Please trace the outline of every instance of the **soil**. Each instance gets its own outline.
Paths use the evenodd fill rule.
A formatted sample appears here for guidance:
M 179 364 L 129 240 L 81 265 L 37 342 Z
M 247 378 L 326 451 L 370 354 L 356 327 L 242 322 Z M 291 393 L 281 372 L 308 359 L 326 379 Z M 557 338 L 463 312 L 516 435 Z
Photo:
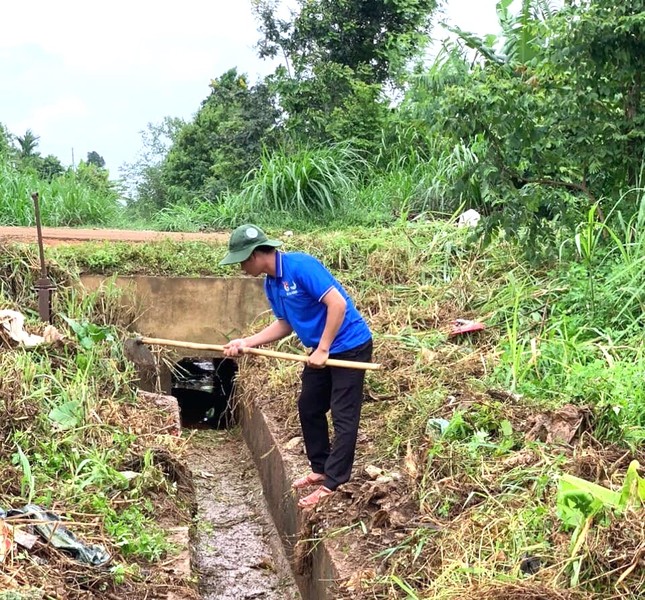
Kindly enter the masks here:
M 199 588 L 202 600 L 238 600 L 251 599 L 274 600 L 296 600 L 300 598 L 279 538 L 265 504 L 261 484 L 252 459 L 239 432 L 203 430 L 194 434 L 187 459 L 192 472 L 196 495 L 197 513 L 192 540 L 193 567 L 199 576 Z
M 224 243 L 228 241 L 229 233 L 225 232 L 203 233 L 188 233 L 103 229 L 46 228 L 42 229 L 44 245 L 50 246 L 81 243 L 91 241 L 148 242 L 167 240 L 178 242 L 187 241 L 199 241 L 217 243 Z M 37 240 L 36 227 L 0 227 L 0 242 L 12 242 L 31 243 Z

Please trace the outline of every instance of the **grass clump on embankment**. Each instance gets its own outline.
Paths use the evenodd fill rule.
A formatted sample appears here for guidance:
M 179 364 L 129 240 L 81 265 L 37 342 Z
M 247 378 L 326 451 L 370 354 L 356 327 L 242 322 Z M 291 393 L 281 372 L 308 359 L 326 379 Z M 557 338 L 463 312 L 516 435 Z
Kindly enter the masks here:
M 354 574 L 345 581 L 338 597 L 395 598 L 529 598 L 552 599 L 638 597 L 643 585 L 643 492 L 635 492 L 627 476 L 631 460 L 644 464 L 645 415 L 642 289 L 625 294 L 620 281 L 638 267 L 611 245 L 599 248 L 589 267 L 577 256 L 573 239 L 567 254 L 538 269 L 528 265 L 513 245 L 500 240 L 487 247 L 468 243 L 468 233 L 440 223 L 393 228 L 326 232 L 290 239 L 289 247 L 306 249 L 325 261 L 348 288 L 375 332 L 375 360 L 386 368 L 369 374 L 354 479 L 313 516 L 315 537 L 327 538 L 345 557 Z M 240 387 L 244 400 L 259 402 L 281 422 L 283 442 L 300 435 L 294 400 L 298 392 L 297 366 L 272 365 L 270 374 L 258 369 L 241 370 Z M 478 319 L 488 326 L 482 333 L 450 337 L 454 319 Z M 576 480 L 574 498 L 559 488 L 564 474 L 601 486 L 590 490 Z M 611 504 L 603 491 L 632 489 L 621 506 Z M 607 300 L 589 298 L 590 277 Z M 369 465 L 380 468 L 385 478 L 373 480 L 364 468 Z M 641 244 L 645 230 L 639 230 L 629 244 Z
M 119 334 L 134 316 L 124 305 L 117 290 L 102 289 L 91 294 L 78 289 L 75 274 L 50 263 L 50 276 L 59 284 L 54 299 L 54 325 L 64 338 L 27 350 L 19 347 L 0 327 L 0 470 L 0 508 L 9 511 L 32 503 L 61 516 L 66 526 L 84 543 L 101 545 L 113 556 L 110 562 L 100 567 L 91 567 L 41 541 L 30 551 L 17 550 L 0 565 L 0 589 L 20 591 L 33 587 L 48 598 L 77 600 L 82 598 L 147 597 L 156 590 L 165 593 L 169 587 L 188 590 L 188 585 L 157 566 L 160 560 L 170 558 L 174 550 L 166 537 L 165 529 L 188 517 L 181 491 L 185 482 L 167 477 L 169 456 L 181 450 L 178 439 L 165 434 L 168 417 L 153 404 L 135 395 L 133 368 L 123 356 Z M 29 333 L 43 334 L 44 325 L 38 321 L 33 281 L 39 276 L 37 256 L 33 248 L 4 246 L 0 255 L 0 309 L 18 310 L 26 314 Z

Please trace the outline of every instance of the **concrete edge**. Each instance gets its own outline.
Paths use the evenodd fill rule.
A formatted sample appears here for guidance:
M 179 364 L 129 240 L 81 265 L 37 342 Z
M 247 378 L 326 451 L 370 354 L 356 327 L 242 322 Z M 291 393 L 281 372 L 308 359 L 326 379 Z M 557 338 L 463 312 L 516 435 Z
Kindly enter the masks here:
M 237 406 L 238 416 L 244 439 L 252 455 L 259 474 L 269 511 L 280 536 L 302 597 L 306 600 L 333 600 L 337 597 L 334 593 L 335 585 L 340 579 L 340 570 L 333 558 L 332 552 L 323 539 L 316 543 L 311 542 L 312 534 L 311 526 L 306 516 L 297 507 L 297 498 L 291 489 L 291 476 L 278 442 L 273 435 L 267 418 L 254 401 L 243 400 Z

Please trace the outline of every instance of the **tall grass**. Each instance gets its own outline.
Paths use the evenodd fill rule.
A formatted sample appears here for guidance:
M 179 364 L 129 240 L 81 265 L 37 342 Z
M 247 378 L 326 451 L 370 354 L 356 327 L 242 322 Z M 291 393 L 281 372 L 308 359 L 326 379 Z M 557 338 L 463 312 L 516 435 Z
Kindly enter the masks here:
M 0 225 L 11 226 L 33 226 L 35 222 L 34 209 L 31 194 L 37 191 L 40 195 L 41 218 L 44 225 L 51 226 L 106 226 L 114 222 L 123 210 L 113 192 L 100 192 L 79 181 L 74 172 L 68 172 L 56 178 L 51 182 L 43 181 L 33 174 L 19 172 L 7 163 L 0 163 Z
M 261 214 L 268 211 L 274 212 L 295 213 L 302 215 L 317 214 L 333 214 L 341 207 L 356 184 L 364 165 L 358 154 L 347 145 L 335 145 L 327 147 L 302 149 L 292 153 L 278 152 L 271 155 L 265 153 L 257 170 L 250 173 L 241 194 L 232 202 L 239 202 L 244 209 Z
M 642 328 L 644 322 L 643 318 L 645 314 L 645 188 L 631 191 L 637 198 L 637 209 L 630 218 L 623 217 L 622 212 L 618 211 L 611 225 L 604 225 L 611 241 L 604 263 L 610 265 L 607 286 L 616 292 L 616 306 L 615 321 L 619 323 L 627 321 L 637 328 Z
M 478 162 L 476 154 L 462 143 L 451 148 L 446 148 L 436 139 L 426 153 L 412 151 L 394 156 L 384 171 L 375 171 L 364 188 L 359 191 L 358 196 L 379 206 L 388 207 L 390 213 L 401 215 L 417 215 L 425 213 L 453 214 L 460 206 L 477 207 L 480 196 L 479 187 L 474 176 Z
M 637 210 L 628 219 L 618 209 L 601 222 L 595 207 L 591 207 L 568 246 L 573 252 L 563 251 L 554 270 L 539 277 L 539 286 L 515 303 L 509 318 L 508 301 L 500 303 L 504 296 L 500 291 L 495 297 L 497 318 L 507 325 L 507 337 L 502 343 L 503 353 L 498 375 L 505 384 L 530 397 L 546 400 L 556 405 L 566 401 L 591 406 L 595 413 L 595 435 L 602 440 L 621 440 L 637 445 L 645 439 L 645 397 L 642 384 L 645 368 L 643 329 L 645 325 L 645 195 L 642 190 L 637 193 Z

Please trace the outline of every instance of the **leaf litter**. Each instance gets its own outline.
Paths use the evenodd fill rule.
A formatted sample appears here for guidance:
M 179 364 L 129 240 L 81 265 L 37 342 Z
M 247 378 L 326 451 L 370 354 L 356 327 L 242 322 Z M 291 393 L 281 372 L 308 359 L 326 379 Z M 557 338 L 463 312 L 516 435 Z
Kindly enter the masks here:
M 596 518 L 586 544 L 573 549 L 571 533 L 564 531 L 555 511 L 558 475 L 583 472 L 593 480 L 604 477 L 607 484 L 619 488 L 630 460 L 645 464 L 644 449 L 599 444 L 592 435 L 593 415 L 586 405 L 545 406 L 504 389 L 492 389 L 485 383 L 499 363 L 498 332 L 493 326 L 460 339 L 449 337 L 450 325 L 460 318 L 486 321 L 487 316 L 471 312 L 476 297 L 488 292 L 477 282 L 475 259 L 462 266 L 462 276 L 448 283 L 428 280 L 418 250 L 401 251 L 397 257 L 374 251 L 365 265 L 339 252 L 334 266 L 342 271 L 341 279 L 376 333 L 374 360 L 383 364 L 385 370 L 368 374 L 353 479 L 308 514 L 297 548 L 297 569 L 307 571 L 309 552 L 323 539 L 339 561 L 341 576 L 334 598 L 442 598 L 566 600 L 600 598 L 636 599 L 645 585 L 643 565 L 643 507 L 621 515 Z M 295 402 L 299 387 L 299 369 L 292 365 L 257 365 L 253 357 L 245 357 L 238 378 L 239 401 L 261 409 L 269 418 L 294 477 L 308 470 L 302 444 L 292 442 L 301 436 Z M 437 436 L 429 422 L 449 423 L 447 433 Z M 292 338 L 281 343 L 291 351 L 303 351 Z M 572 585 L 572 568 L 585 575 Z M 372 478 L 376 468 L 383 477 Z

